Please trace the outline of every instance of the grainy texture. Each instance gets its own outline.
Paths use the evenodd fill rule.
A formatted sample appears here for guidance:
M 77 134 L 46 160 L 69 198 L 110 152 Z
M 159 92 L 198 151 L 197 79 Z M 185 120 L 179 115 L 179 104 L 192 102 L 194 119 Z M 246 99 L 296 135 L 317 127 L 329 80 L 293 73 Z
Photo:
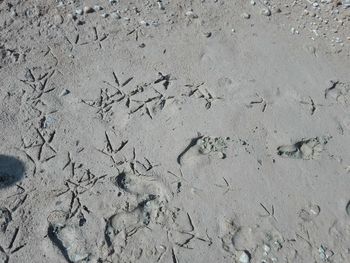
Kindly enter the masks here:
M 350 8 L 345 8 L 348 1 L 274 0 L 267 1 L 231 0 L 151 0 L 147 1 L 67 0 L 1 0 L 0 5 L 0 262 L 171 262 L 175 263 L 192 262 L 350 262 L 350 119 L 349 115 L 350 97 Z

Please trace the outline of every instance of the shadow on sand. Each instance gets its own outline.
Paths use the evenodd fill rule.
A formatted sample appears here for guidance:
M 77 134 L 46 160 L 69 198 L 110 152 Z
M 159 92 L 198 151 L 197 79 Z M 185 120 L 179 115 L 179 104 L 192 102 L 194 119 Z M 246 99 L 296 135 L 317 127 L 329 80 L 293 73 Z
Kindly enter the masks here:
M 24 163 L 16 158 L 11 156 L 3 155 L 0 154 L 0 189 L 1 189 L 14 185 L 14 184 L 22 179 L 24 175 L 25 169 Z

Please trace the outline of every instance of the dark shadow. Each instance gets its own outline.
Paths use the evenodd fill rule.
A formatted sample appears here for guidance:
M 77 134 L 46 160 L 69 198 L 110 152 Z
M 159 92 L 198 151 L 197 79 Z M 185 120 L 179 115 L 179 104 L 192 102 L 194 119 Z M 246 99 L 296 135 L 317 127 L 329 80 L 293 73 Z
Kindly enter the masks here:
M 24 175 L 25 169 L 24 163 L 16 158 L 11 156 L 1 155 L 0 156 L 0 189 L 8 187 L 14 185 L 14 184 L 22 179 Z

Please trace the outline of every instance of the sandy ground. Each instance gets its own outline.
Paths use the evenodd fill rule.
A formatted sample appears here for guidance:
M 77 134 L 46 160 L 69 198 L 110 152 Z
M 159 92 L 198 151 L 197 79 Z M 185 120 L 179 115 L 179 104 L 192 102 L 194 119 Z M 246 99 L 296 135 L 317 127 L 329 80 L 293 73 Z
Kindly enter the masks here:
M 253 262 L 264 263 L 287 262 L 350 262 L 350 52 L 350 1 L 276 0 L 267 1 L 229 0 L 134 0 L 128 1 L 78 0 L 0 0 L 0 262 L 171 262 Z

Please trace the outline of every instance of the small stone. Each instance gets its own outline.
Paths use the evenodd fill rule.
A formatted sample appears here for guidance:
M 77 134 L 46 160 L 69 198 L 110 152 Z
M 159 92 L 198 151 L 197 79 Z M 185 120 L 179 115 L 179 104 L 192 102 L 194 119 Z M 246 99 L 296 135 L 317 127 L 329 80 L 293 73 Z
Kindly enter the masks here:
M 149 23 L 143 20 L 142 19 L 139 23 L 141 24 L 139 25 L 148 26 L 149 26 Z
M 55 15 L 54 18 L 54 24 L 58 25 L 63 23 L 63 17 L 60 15 Z
M 67 14 L 67 16 L 66 16 L 68 20 L 74 20 L 76 17 L 72 14 Z
M 256 3 L 254 0 L 251 0 L 250 3 L 250 4 L 254 6 Z
M 271 250 L 270 246 L 269 246 L 265 244 L 264 244 L 263 248 L 266 253 L 267 253 Z
M 194 19 L 198 18 L 198 15 L 196 14 L 192 11 L 188 11 L 184 14 L 187 16 Z
M 78 15 L 82 15 L 83 14 L 83 10 L 81 9 L 77 9 L 76 11 L 75 9 L 75 14 Z
M 263 15 L 266 16 L 270 16 L 271 14 L 271 10 L 268 8 L 264 8 L 259 12 Z
M 64 90 L 60 93 L 60 96 L 65 96 L 69 94 L 70 92 L 70 91 L 66 89 L 62 89 Z
M 309 210 L 311 215 L 312 214 L 314 216 L 318 216 L 320 212 L 320 207 L 317 205 L 310 205 Z
M 212 36 L 212 33 L 210 32 L 206 32 L 205 31 L 204 36 L 208 38 Z
M 111 17 L 117 19 L 121 19 L 121 17 L 118 12 L 113 12 L 112 14 L 111 12 Z
M 85 14 L 92 13 L 95 11 L 92 7 L 88 6 L 85 6 L 83 10 Z
M 251 15 L 245 12 L 244 13 L 243 12 L 241 16 L 246 19 L 250 19 L 251 16 L 249 16 Z
M 249 263 L 250 261 L 250 253 L 246 251 L 243 251 L 240 256 L 239 258 L 239 262 L 242 263 Z
M 106 13 L 103 14 L 101 14 L 101 17 L 106 18 L 110 15 Z
M 325 261 L 329 261 L 329 260 L 334 254 L 334 252 L 330 250 L 326 247 L 322 245 L 321 245 L 318 250 L 319 251 L 319 255 L 321 259 L 321 260 Z
M 165 10 L 163 3 L 159 0 L 157 2 L 158 4 L 158 8 L 161 10 Z
M 103 7 L 98 5 L 96 5 L 93 7 L 95 11 L 98 11 L 103 10 Z
M 146 46 L 145 43 L 141 43 L 139 46 L 140 48 L 144 48 Z

